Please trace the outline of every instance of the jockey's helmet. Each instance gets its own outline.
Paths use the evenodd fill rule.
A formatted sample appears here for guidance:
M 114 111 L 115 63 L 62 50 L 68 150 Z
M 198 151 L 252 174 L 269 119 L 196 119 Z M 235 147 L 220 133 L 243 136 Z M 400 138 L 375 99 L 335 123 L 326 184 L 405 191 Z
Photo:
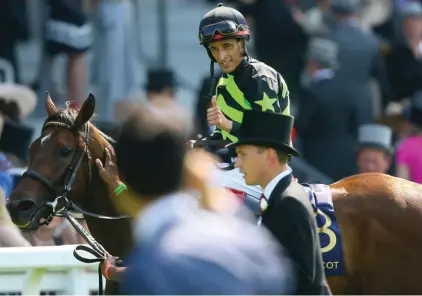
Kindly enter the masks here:
M 248 41 L 250 37 L 250 31 L 245 17 L 237 10 L 229 7 L 224 7 L 221 2 L 217 7 L 206 13 L 201 20 L 199 27 L 199 43 L 205 47 L 212 61 L 215 61 L 208 47 L 208 44 L 213 41 L 236 38 L 234 39 L 244 39 Z

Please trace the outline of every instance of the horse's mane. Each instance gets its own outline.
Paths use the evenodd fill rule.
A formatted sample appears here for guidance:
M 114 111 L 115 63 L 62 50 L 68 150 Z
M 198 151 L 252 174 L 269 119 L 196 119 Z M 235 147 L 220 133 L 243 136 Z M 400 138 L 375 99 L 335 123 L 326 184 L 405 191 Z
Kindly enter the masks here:
M 48 122 L 54 121 L 63 123 L 72 127 L 74 126 L 77 116 L 79 112 L 79 109 L 72 107 L 69 104 L 68 107 L 62 109 L 58 109 L 56 114 L 51 116 L 47 117 L 43 124 L 44 125 Z M 89 135 L 91 140 L 102 142 L 108 146 L 112 149 L 112 144 L 116 143 L 116 140 L 109 136 L 104 133 L 100 130 L 93 124 L 89 121 L 88 123 L 90 126 L 91 131 L 95 131 Z M 88 137 L 87 136 L 84 131 L 79 131 L 80 135 L 84 137 Z M 101 138 L 96 140 L 92 135 L 98 134 Z M 95 117 L 95 115 L 92 116 Z

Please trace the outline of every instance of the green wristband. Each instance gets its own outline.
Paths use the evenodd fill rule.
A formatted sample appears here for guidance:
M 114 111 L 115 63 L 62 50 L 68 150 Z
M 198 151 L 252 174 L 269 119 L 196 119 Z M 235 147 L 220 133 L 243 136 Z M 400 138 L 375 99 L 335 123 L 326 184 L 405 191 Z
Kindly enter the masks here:
M 122 183 L 118 185 L 114 190 L 115 195 L 118 196 L 124 191 L 128 188 L 127 187 L 124 183 Z

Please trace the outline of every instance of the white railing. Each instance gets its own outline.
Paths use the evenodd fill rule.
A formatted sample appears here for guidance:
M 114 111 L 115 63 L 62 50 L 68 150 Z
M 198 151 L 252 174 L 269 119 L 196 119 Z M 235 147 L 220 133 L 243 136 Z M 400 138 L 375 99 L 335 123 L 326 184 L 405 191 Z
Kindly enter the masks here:
M 22 247 L 10 248 L 0 248 L 0 294 L 20 293 L 23 295 L 40 295 L 40 291 L 47 292 L 53 292 L 57 295 L 89 295 L 93 292 L 98 292 L 98 263 L 88 264 L 83 263 L 74 258 L 73 251 L 76 245 L 67 245 L 65 246 Z M 92 256 L 84 252 L 83 255 L 87 254 L 87 257 Z

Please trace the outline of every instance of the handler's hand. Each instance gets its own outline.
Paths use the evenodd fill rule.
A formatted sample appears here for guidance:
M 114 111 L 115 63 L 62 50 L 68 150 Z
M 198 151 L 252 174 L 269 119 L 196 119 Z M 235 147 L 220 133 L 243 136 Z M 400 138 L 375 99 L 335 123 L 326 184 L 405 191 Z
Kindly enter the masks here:
M 107 256 L 105 260 L 100 264 L 100 266 L 102 273 L 106 279 L 112 280 L 110 277 L 110 269 L 116 266 L 116 260 L 113 255 L 112 257 L 110 254 L 107 254 Z
M 96 165 L 98 169 L 99 174 L 103 180 L 108 185 L 111 190 L 114 190 L 117 186 L 121 184 L 118 173 L 118 169 L 116 165 L 112 159 L 111 158 L 108 148 L 105 149 L 106 156 L 104 166 L 100 159 L 96 159 Z
M 216 102 L 216 98 L 217 97 L 213 96 L 211 102 L 211 108 L 207 109 L 207 116 L 208 124 L 216 126 L 219 128 L 228 132 L 230 132 L 232 128 L 232 121 L 228 120 L 223 114 L 220 108 L 217 106 Z

